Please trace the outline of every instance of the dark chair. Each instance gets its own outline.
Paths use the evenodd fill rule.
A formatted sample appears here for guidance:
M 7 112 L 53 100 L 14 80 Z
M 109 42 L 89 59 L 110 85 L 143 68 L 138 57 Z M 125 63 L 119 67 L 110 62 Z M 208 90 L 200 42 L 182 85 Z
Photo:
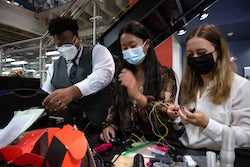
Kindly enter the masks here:
M 1 90 L 0 95 L 0 107 L 1 105 L 0 114 L 0 128 L 2 128 L 7 125 L 14 115 L 14 113 L 15 111 L 27 109 L 33 107 L 42 107 L 42 102 L 44 99 L 48 94 L 40 89 L 21 88 L 19 89 Z
M 250 159 L 250 150 L 244 149 L 235 149 L 235 161 L 234 166 L 237 167 L 249 167 Z
M 17 76 L 17 77 L 0 76 L 0 90 L 4 90 L 21 89 L 25 88 L 34 89 L 39 89 L 40 87 L 40 79 L 36 78 L 29 78 L 21 77 Z

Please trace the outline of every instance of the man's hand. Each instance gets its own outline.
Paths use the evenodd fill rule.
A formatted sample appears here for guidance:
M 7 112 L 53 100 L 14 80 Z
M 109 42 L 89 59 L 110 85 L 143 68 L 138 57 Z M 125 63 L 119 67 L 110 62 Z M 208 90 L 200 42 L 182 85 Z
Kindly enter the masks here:
M 54 112 L 58 112 L 66 110 L 67 106 L 73 99 L 81 97 L 81 93 L 79 89 L 75 86 L 71 86 L 71 87 L 59 89 L 56 90 L 52 93 L 46 97 L 42 103 L 48 111 L 48 112 L 52 113 Z

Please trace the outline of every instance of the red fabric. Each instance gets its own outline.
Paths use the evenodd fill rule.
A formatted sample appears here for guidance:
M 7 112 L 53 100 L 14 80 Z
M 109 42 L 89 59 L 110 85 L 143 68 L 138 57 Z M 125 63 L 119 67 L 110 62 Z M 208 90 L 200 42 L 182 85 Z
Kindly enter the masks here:
M 93 149 L 95 152 L 100 153 L 106 151 L 110 148 L 112 147 L 112 143 L 110 141 L 109 143 L 105 143 L 95 147 Z

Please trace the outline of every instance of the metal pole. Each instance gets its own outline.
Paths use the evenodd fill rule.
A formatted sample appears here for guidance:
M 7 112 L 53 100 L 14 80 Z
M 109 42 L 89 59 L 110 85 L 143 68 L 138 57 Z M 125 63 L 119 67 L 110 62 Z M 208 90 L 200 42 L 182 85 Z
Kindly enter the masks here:
M 0 47 L 0 76 L 2 76 L 2 59 L 3 51 L 3 47 Z
M 11 43 L 4 44 L 0 46 L 1 47 L 12 46 L 13 45 L 22 44 L 26 42 L 30 42 L 41 39 L 43 37 L 39 37 L 35 38 L 24 40 Z
M 96 0 L 93 0 L 93 45 L 97 44 L 96 43 Z
M 43 83 L 43 77 L 44 79 L 43 74 L 42 66 L 44 66 L 44 64 L 42 64 L 42 39 L 40 39 L 39 44 L 39 69 L 40 83 L 40 87 L 41 87 Z

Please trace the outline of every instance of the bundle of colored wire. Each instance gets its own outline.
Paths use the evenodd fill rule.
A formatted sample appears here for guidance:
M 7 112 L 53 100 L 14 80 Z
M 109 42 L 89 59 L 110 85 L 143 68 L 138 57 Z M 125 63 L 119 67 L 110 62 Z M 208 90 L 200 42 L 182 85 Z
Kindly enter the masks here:
M 169 145 L 167 141 L 166 142 L 165 138 L 168 134 L 169 130 L 168 132 L 168 127 L 163 123 L 159 117 L 158 112 L 156 108 L 157 108 L 158 105 L 163 106 L 167 107 L 168 106 L 164 103 L 162 102 L 159 102 L 155 103 L 153 107 L 152 108 L 152 109 L 149 114 L 149 120 L 151 125 L 152 131 L 158 138 L 159 136 L 159 140 L 156 142 L 159 143 L 163 140 L 167 145 Z M 159 132 L 157 125 L 157 122 L 158 122 L 163 126 L 165 130 L 165 134 L 163 135 L 159 134 L 155 132 L 155 129 Z M 156 121 L 155 123 L 154 123 L 153 124 L 152 118 Z M 153 125 L 155 124 L 155 126 Z

